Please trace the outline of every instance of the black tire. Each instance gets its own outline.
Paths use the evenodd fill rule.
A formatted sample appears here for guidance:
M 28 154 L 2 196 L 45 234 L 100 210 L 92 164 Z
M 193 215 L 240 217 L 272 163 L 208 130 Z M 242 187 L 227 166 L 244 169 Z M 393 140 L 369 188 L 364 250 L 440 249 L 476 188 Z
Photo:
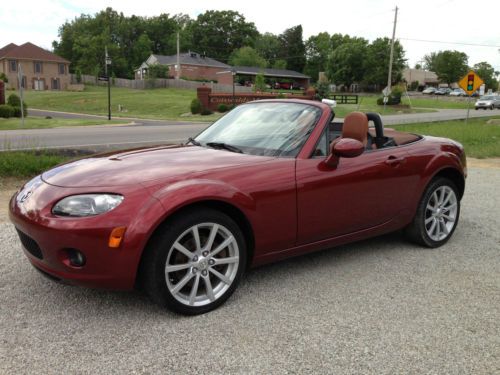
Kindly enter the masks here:
M 215 309 L 221 305 L 229 298 L 236 288 L 246 267 L 247 252 L 244 237 L 239 227 L 230 217 L 223 213 L 209 208 L 197 208 L 184 211 L 174 217 L 159 228 L 149 242 L 142 259 L 139 271 L 139 283 L 142 288 L 154 302 L 175 312 L 187 315 L 193 315 L 202 314 Z M 238 261 L 233 261 L 238 270 L 232 270 L 231 277 L 235 277 L 224 292 L 226 282 L 220 290 L 220 295 L 213 301 L 200 306 L 192 306 L 177 300 L 182 296 L 181 291 L 190 286 L 196 285 L 196 289 L 203 287 L 208 298 L 208 286 L 205 279 L 213 280 L 214 274 L 210 273 L 216 268 L 222 273 L 226 272 L 219 267 L 229 267 L 230 265 L 217 265 L 207 266 L 210 255 L 204 257 L 207 262 L 203 263 L 203 268 L 194 266 L 178 272 L 185 272 L 184 277 L 191 273 L 201 272 L 196 276 L 200 282 L 195 284 L 195 280 L 191 280 L 174 295 L 168 285 L 175 287 L 176 283 L 172 284 L 172 276 L 167 280 L 166 271 L 167 263 L 175 250 L 173 246 L 176 241 L 180 241 L 178 236 L 187 236 L 192 226 L 209 223 L 217 224 L 218 228 L 222 228 L 233 236 L 235 241 L 231 243 L 231 251 L 238 251 Z M 203 233 L 199 233 L 199 244 L 208 243 L 208 238 L 203 237 Z M 177 281 L 179 284 L 183 276 L 179 276 Z M 215 243 L 220 235 L 217 231 Z M 229 247 L 221 252 L 230 251 Z M 167 275 L 176 275 L 175 271 Z M 205 276 L 201 276 L 202 268 Z M 223 280 L 216 278 L 221 284 Z M 181 263 L 187 264 L 185 259 Z
M 460 203 L 458 190 L 455 184 L 449 179 L 442 177 L 437 177 L 430 182 L 426 188 L 418 205 L 416 214 L 411 224 L 405 228 L 405 233 L 412 242 L 431 248 L 435 248 L 443 245 L 451 238 L 459 220 L 460 210 Z M 446 229 L 448 232 L 444 238 L 434 239 L 428 234 L 429 228 L 426 227 L 426 220 L 431 220 L 431 228 L 432 226 L 432 218 L 428 215 L 429 213 L 428 204 L 432 203 L 434 193 L 443 187 L 446 187 L 452 190 L 455 196 L 456 202 L 456 211 L 453 225 Z M 445 218 L 444 220 L 442 225 L 444 226 Z M 446 225 L 451 224 L 449 221 Z M 441 228 L 439 226 L 438 232 Z

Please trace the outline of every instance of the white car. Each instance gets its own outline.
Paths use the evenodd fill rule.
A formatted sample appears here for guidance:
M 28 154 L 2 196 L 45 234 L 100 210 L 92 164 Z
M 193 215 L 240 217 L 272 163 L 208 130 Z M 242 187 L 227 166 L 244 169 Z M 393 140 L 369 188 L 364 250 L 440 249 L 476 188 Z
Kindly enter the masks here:
M 482 109 L 489 109 L 493 110 L 495 108 L 500 108 L 500 96 L 496 95 L 485 95 L 480 98 L 480 99 L 476 101 L 475 106 L 475 110 Z
M 422 94 L 426 94 L 430 95 L 435 93 L 437 90 L 436 88 L 432 87 L 427 87 L 429 88 L 425 88 L 422 92 Z
M 466 96 L 466 92 L 462 89 L 460 88 L 456 88 L 458 89 L 455 89 L 451 92 L 448 94 L 451 96 Z

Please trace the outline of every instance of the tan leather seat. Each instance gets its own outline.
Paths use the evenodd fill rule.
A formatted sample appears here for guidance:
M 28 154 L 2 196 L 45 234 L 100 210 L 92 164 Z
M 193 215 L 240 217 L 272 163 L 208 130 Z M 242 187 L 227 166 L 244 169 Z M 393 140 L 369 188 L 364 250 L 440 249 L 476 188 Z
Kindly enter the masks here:
M 368 129 L 368 119 L 365 113 L 359 112 L 352 112 L 345 117 L 343 125 L 341 138 L 350 138 L 355 139 L 359 141 L 366 147 L 367 143 Z

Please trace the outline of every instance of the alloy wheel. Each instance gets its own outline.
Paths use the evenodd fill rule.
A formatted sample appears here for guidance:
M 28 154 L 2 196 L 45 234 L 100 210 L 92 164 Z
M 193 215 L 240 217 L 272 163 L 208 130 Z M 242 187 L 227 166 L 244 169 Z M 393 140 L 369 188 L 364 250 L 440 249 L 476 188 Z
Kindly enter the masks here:
M 444 185 L 439 187 L 431 194 L 426 206 L 425 213 L 425 220 L 424 224 L 427 235 L 434 241 L 440 241 L 448 237 L 452 231 L 457 219 L 458 206 L 457 201 L 457 197 L 453 189 L 448 186 Z
M 225 294 L 235 280 L 240 262 L 240 253 L 237 241 L 234 235 L 223 225 L 211 222 L 207 222 L 191 226 L 178 237 L 169 250 L 165 267 L 165 277 L 168 290 L 175 299 L 186 306 L 202 306 L 210 304 Z

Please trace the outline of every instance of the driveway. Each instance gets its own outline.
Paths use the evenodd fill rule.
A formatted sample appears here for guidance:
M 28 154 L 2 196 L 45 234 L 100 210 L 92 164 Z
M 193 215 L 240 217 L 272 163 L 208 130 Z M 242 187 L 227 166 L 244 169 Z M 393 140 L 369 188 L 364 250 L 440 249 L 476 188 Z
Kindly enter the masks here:
M 500 372 L 500 220 L 498 213 L 500 174 L 498 169 L 470 168 L 460 221 L 452 239 L 442 248 L 431 250 L 407 243 L 399 234 L 389 235 L 258 268 L 246 274 L 240 287 L 229 301 L 216 311 L 198 317 L 181 317 L 156 307 L 140 294 L 99 291 L 60 285 L 45 279 L 32 268 L 24 256 L 12 225 L 0 223 L 0 373 L 101 374 L 117 373 L 212 374 L 228 373 L 245 374 L 281 374 L 300 373 L 341 374 L 491 374 Z

